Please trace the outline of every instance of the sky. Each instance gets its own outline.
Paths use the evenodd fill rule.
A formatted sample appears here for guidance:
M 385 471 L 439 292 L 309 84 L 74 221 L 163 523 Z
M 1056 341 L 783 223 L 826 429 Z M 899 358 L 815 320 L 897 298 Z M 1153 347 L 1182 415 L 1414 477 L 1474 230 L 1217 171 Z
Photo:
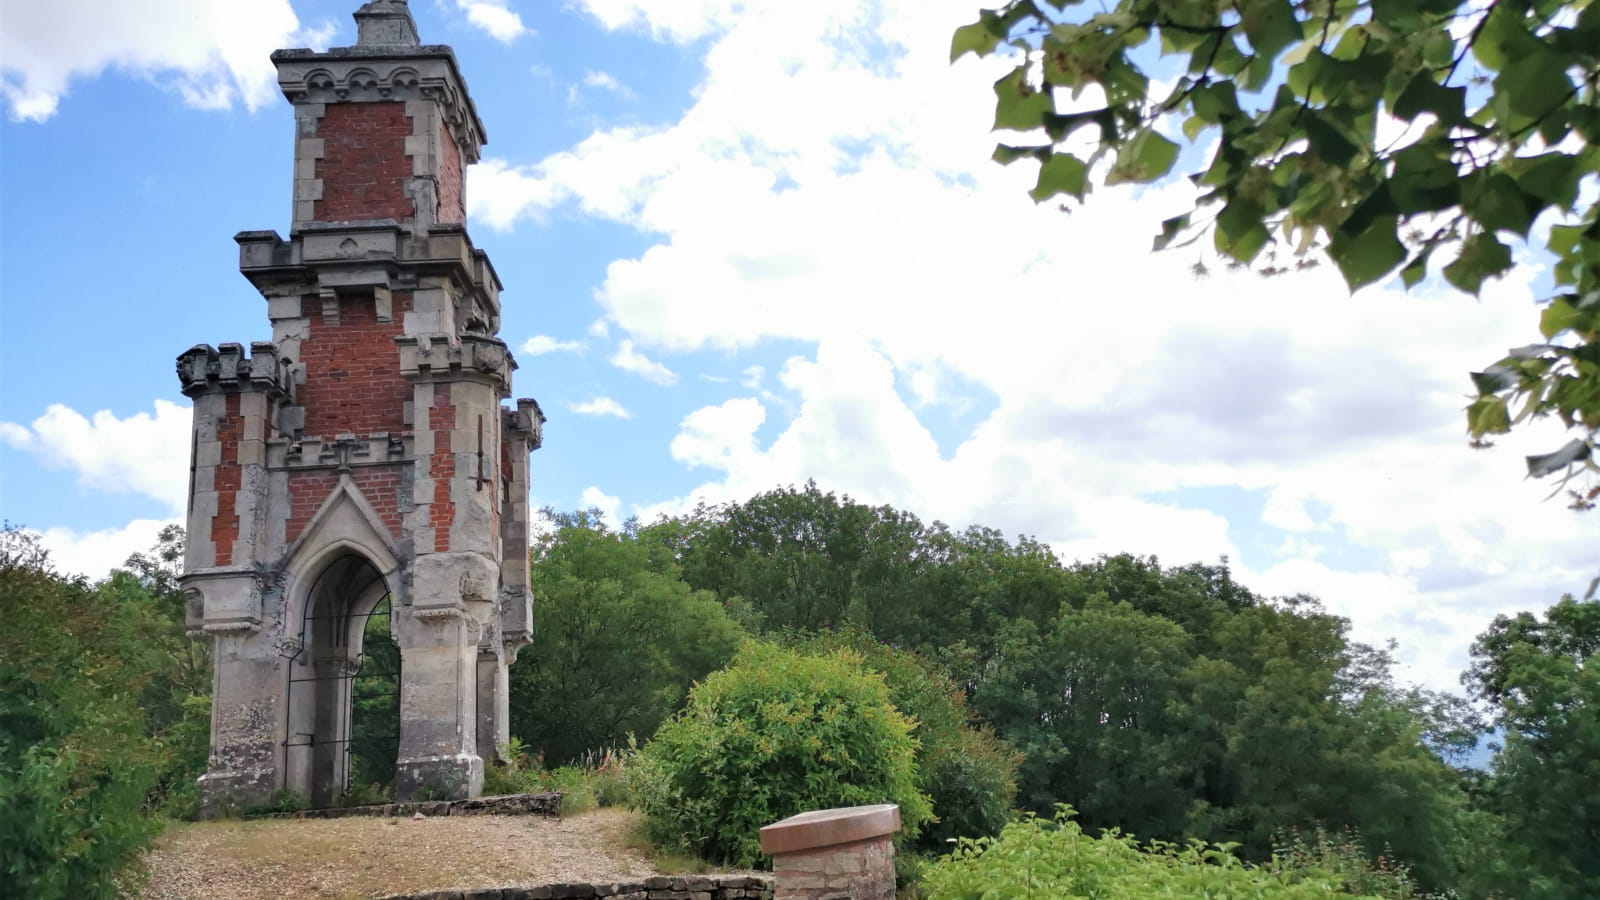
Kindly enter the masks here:
M 1432 279 L 1407 294 L 1394 283 L 1350 295 L 1330 265 L 1269 279 L 1216 267 L 1197 278 L 1198 250 L 1148 252 L 1159 221 L 1191 207 L 1186 185 L 1101 188 L 1071 213 L 1028 199 L 1033 163 L 991 163 L 994 60 L 948 61 L 950 32 L 976 18 L 976 0 L 410 0 L 424 43 L 452 44 L 490 140 L 468 178 L 469 231 L 504 281 L 502 335 L 518 357 L 514 395 L 537 397 L 550 419 L 532 464 L 533 504 L 650 519 L 814 479 L 820 487 L 959 527 L 978 524 L 1045 540 L 1067 561 L 1129 551 L 1173 565 L 1228 559 L 1235 577 L 1263 595 L 1313 594 L 1370 643 L 1395 640 L 1401 680 L 1452 690 L 1473 640 L 1498 613 L 1544 609 L 1600 571 L 1600 519 L 1546 499 L 1554 485 L 1524 480 L 1522 456 L 1564 444 L 1558 427 L 1535 428 L 1474 451 L 1463 433 L 1470 372 L 1537 338 L 1534 303 L 1546 281 L 1534 256 L 1473 300 Z M 59 568 L 98 578 L 184 510 L 191 412 L 174 376 L 174 357 L 192 345 L 267 339 L 266 303 L 237 272 L 236 232 L 289 226 L 293 124 L 267 56 L 276 48 L 353 44 L 355 0 L 164 0 L 160 4 L 0 0 L 0 515 L 41 533 Z M 1201 167 L 1198 147 L 1178 167 Z

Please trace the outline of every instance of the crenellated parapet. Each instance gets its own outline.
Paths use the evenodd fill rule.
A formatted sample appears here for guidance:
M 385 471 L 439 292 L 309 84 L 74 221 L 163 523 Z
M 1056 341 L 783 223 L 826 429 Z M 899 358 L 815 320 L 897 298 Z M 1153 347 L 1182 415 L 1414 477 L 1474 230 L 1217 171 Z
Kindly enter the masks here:
M 418 384 L 445 382 L 470 381 L 487 384 L 495 388 L 498 398 L 510 396 L 511 374 L 517 368 L 514 358 L 505 343 L 496 338 L 473 335 L 433 335 L 413 336 L 407 335 L 394 339 L 400 350 L 400 371 L 408 380 Z
M 521 441 L 529 452 L 539 449 L 542 445 L 542 426 L 547 420 L 536 400 L 529 398 L 519 398 L 516 402 L 516 408 L 505 410 L 505 428 L 511 439 Z
M 176 369 L 181 391 L 193 399 L 205 393 L 251 391 L 267 394 L 274 401 L 288 401 L 292 396 L 292 386 L 287 373 L 288 361 L 280 358 L 277 346 L 270 342 L 253 342 L 248 354 L 240 343 L 225 343 L 215 348 L 209 345 L 197 345 L 177 357 Z

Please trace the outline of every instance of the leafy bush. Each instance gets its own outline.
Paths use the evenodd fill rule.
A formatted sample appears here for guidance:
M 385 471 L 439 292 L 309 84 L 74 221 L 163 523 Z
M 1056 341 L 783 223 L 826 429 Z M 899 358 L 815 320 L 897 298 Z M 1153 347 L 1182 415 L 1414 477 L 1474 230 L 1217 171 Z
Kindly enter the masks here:
M 1308 835 L 1292 829 L 1280 838 L 1271 866 L 1272 870 L 1287 872 L 1314 870 L 1326 873 L 1344 890 L 1399 900 L 1447 896 L 1424 893 L 1412 878 L 1410 866 L 1383 853 L 1370 860 L 1359 831 L 1351 826 L 1337 831 L 1315 828 Z
M 961 840 L 957 849 L 925 870 L 919 889 L 928 900 L 997 900 L 1038 897 L 1089 897 L 1121 900 L 1158 896 L 1285 900 L 1359 897 L 1341 890 L 1337 878 L 1315 871 L 1276 871 L 1240 863 L 1229 845 L 1151 843 L 1146 846 L 1114 831 L 1094 839 L 1085 834 L 1073 819 L 1069 808 L 1061 806 L 1053 822 L 1030 816 L 1006 826 L 997 839 Z
M 1012 817 L 1017 788 L 1016 775 L 1021 757 L 986 727 L 979 725 L 967 707 L 964 693 L 933 663 L 916 653 L 882 644 L 864 632 L 847 630 L 817 635 L 791 643 L 797 649 L 814 654 L 842 648 L 861 655 L 864 669 L 882 675 L 895 708 L 913 721 L 912 735 L 920 744 L 916 757 L 919 789 L 931 797 L 934 817 L 913 845 L 919 850 L 943 853 L 952 838 L 994 836 Z
M 646 815 L 651 838 L 663 844 L 677 843 L 712 860 L 748 866 L 760 861 L 759 828 L 806 810 L 890 802 L 900 805 L 905 839 L 914 838 L 931 816 L 931 802 L 917 787 L 911 721 L 894 709 L 882 676 L 862 673 L 860 656 L 841 650 L 825 656 L 809 656 L 760 642 L 747 642 L 729 667 L 694 687 L 685 710 L 661 728 L 629 773 L 635 801 Z
M 148 679 L 149 661 L 129 639 L 138 624 L 134 608 L 117 605 L 79 579 L 65 579 L 51 572 L 42 551 L 25 535 L 9 529 L 0 534 L 0 616 L 7 624 L 0 632 L 0 852 L 0 881 L 28 897 L 114 897 L 118 879 L 160 825 L 142 814 L 147 795 L 159 780 L 159 744 L 145 733 L 145 713 L 138 701 Z

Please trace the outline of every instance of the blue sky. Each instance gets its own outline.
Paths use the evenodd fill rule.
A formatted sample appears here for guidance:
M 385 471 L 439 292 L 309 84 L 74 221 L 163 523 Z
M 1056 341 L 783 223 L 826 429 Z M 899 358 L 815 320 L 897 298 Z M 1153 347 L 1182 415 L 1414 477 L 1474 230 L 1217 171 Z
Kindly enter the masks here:
M 1525 266 L 1472 301 L 1431 283 L 1407 296 L 1391 286 L 1349 297 L 1329 267 L 1272 280 L 1220 271 L 1195 280 L 1193 252 L 1146 253 L 1156 223 L 1190 203 L 1184 187 L 1101 190 L 1070 216 L 1027 200 L 1032 173 L 990 164 L 991 62 L 947 63 L 949 32 L 973 18 L 974 0 L 785 3 L 723 0 L 411 0 L 424 42 L 453 44 L 489 135 L 483 162 L 468 174 L 469 228 L 506 283 L 502 336 L 517 352 L 516 394 L 538 398 L 551 418 L 532 469 L 536 504 L 653 517 L 813 478 L 822 486 L 959 525 L 982 524 L 1040 537 L 1070 559 L 1130 550 L 1177 564 L 1227 555 L 1245 583 L 1268 594 L 1313 593 L 1373 642 L 1397 637 L 1406 678 L 1451 687 L 1472 637 L 1499 611 L 1543 607 L 1595 575 L 1600 522 L 1542 501 L 1550 486 L 1520 481 L 1520 455 L 1560 443 L 1549 428 L 1471 452 L 1461 431 L 1468 372 L 1533 339 L 1536 266 Z M 265 304 L 237 272 L 236 231 L 288 227 L 292 123 L 266 57 L 276 47 L 352 43 L 351 0 L 168 0 L 155 6 L 67 1 L 9 6 L 0 25 L 0 213 L 0 514 L 43 533 L 61 566 L 99 576 L 183 508 L 189 413 L 173 374 L 173 357 L 193 344 L 265 339 Z

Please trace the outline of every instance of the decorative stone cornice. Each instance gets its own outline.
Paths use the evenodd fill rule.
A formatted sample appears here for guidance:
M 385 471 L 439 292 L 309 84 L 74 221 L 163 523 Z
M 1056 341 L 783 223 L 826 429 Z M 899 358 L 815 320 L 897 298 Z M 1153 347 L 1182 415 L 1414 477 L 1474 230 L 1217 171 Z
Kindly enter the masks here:
M 286 49 L 273 52 L 271 59 L 277 68 L 280 87 L 287 100 L 297 105 L 355 102 L 402 101 L 432 101 L 438 105 L 442 120 L 450 131 L 467 164 L 476 163 L 487 136 L 461 76 L 452 49 L 444 45 L 358 45 L 319 52 L 308 49 Z
M 400 371 L 412 383 L 426 383 L 460 381 L 477 381 L 494 385 L 502 398 L 510 396 L 511 372 L 518 367 L 505 343 L 496 338 L 466 334 L 454 337 L 446 335 L 401 336 L 394 338 L 400 349 Z
M 286 369 L 289 362 L 280 359 L 276 346 L 270 342 L 253 342 L 248 356 L 240 343 L 226 343 L 217 348 L 202 344 L 194 347 L 177 357 L 176 370 L 182 392 L 192 398 L 209 392 L 262 391 L 277 399 L 288 399 L 291 394 L 291 382 Z

